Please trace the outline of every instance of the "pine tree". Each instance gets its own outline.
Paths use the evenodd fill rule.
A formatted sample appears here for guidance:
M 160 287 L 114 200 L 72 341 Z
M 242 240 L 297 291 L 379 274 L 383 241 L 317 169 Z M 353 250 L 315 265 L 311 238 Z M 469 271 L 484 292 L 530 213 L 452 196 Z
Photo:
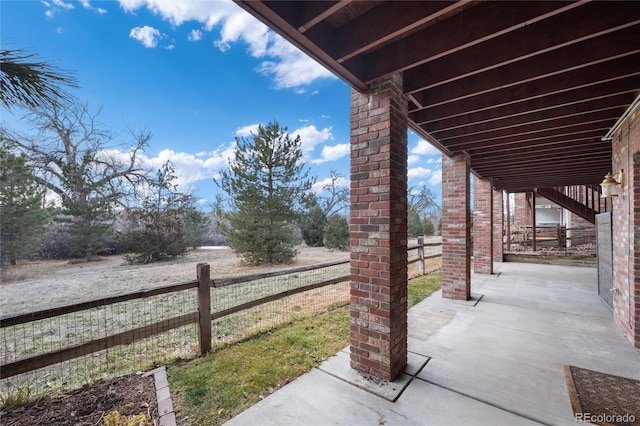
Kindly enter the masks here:
M 415 208 L 409 205 L 408 212 L 408 236 L 413 238 L 418 236 L 423 235 L 423 227 L 418 213 Z
M 431 236 L 435 235 L 435 227 L 433 223 L 430 218 L 424 218 L 422 223 L 424 231 L 424 235 L 427 236 Z
M 206 214 L 193 206 L 188 206 L 184 214 L 185 239 L 185 243 L 194 250 L 208 239 L 211 223 L 211 221 Z
M 43 192 L 39 187 L 27 163 L 27 158 L 23 155 L 16 155 L 9 144 L 4 139 L 0 147 L 0 267 L 3 271 L 8 265 L 15 265 L 18 259 L 31 253 L 36 248 L 43 233 L 44 227 L 47 222 L 47 216 L 42 206 Z
M 328 218 L 324 231 L 324 247 L 330 248 L 345 249 L 349 243 L 349 225 L 347 219 L 335 213 Z
M 85 257 L 85 261 L 91 261 L 96 254 L 105 248 L 107 239 L 111 236 L 114 217 L 110 203 L 101 197 L 102 188 L 96 186 L 84 165 L 94 157 L 95 153 L 91 151 L 84 152 L 80 166 L 75 163 L 66 164 L 63 169 L 62 187 L 66 190 L 67 196 L 62 199 L 62 215 L 55 220 L 67 224 L 67 231 L 71 237 L 71 255 L 75 257 Z
M 291 260 L 296 254 L 294 247 L 297 241 L 291 226 L 296 222 L 301 208 L 308 198 L 308 193 L 314 181 L 308 177 L 308 170 L 303 163 L 300 137 L 293 138 L 275 121 L 264 126 L 260 125 L 257 132 L 251 139 L 236 138 L 237 146 L 228 170 L 221 171 L 219 179 L 214 179 L 217 184 L 228 195 L 230 208 L 225 214 L 229 226 L 222 227 L 227 244 L 250 263 L 284 263 Z
M 189 195 L 178 192 L 177 186 L 172 183 L 176 178 L 174 173 L 175 167 L 168 161 L 158 172 L 155 179 L 150 180 L 148 193 L 141 197 L 141 206 L 126 209 L 127 218 L 131 231 L 119 235 L 118 241 L 129 249 L 130 253 L 124 257 L 130 264 L 143 264 L 171 259 L 187 254 L 189 243 L 185 237 L 186 231 L 184 219 L 192 201 Z
M 301 220 L 300 226 L 303 239 L 306 244 L 311 247 L 319 247 L 323 245 L 323 232 L 327 222 L 327 218 L 325 214 L 315 198 L 314 198 Z

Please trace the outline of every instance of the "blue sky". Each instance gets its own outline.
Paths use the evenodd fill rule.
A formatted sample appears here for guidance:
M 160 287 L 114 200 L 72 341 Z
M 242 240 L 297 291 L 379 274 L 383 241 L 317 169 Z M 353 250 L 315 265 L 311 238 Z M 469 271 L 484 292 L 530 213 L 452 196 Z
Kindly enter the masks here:
M 217 188 L 211 179 L 227 166 L 237 136 L 250 136 L 251 129 L 274 120 L 294 134 L 301 136 L 304 158 L 320 187 L 333 169 L 349 179 L 349 87 L 229 0 L 122 0 L 116 1 L 2 0 L 0 31 L 3 48 L 24 48 L 59 67 L 76 72 L 81 89 L 71 92 L 94 109 L 102 107 L 101 121 L 118 135 L 117 141 L 126 141 L 130 130 L 146 129 L 154 134 L 143 162 L 155 168 L 170 159 L 177 167 L 178 182 L 182 189 L 191 188 L 203 202 L 213 201 Z M 409 187 L 427 185 L 438 197 L 441 192 L 441 153 L 409 131 Z M 24 128 L 20 111 L 9 112 L 0 108 L 2 125 L 14 130 Z

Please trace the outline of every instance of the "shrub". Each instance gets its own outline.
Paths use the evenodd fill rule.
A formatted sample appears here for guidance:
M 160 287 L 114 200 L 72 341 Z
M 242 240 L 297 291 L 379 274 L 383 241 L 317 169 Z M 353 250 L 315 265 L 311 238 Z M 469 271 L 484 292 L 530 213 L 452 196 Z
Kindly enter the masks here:
M 349 243 L 349 225 L 346 218 L 336 214 L 334 214 L 328 218 L 327 223 L 324 229 L 324 243 L 325 247 L 330 248 L 345 249 Z

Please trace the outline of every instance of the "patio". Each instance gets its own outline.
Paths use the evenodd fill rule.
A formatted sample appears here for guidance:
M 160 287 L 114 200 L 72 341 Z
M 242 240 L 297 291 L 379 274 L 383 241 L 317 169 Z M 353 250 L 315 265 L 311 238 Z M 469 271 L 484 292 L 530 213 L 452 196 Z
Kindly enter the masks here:
M 409 363 L 404 373 L 390 383 L 372 380 L 349 367 L 348 348 L 315 369 L 284 387 L 230 421 L 231 425 L 260 424 L 346 424 L 369 425 L 396 424 L 475 424 L 507 425 L 524 424 L 575 424 L 562 365 L 571 365 L 640 380 L 640 350 L 632 347 L 614 322 L 612 313 L 601 301 L 597 293 L 597 271 L 592 268 L 516 263 L 495 263 L 493 275 L 472 275 L 472 301 L 459 301 L 442 298 L 439 292 L 411 309 L 408 315 L 408 339 Z

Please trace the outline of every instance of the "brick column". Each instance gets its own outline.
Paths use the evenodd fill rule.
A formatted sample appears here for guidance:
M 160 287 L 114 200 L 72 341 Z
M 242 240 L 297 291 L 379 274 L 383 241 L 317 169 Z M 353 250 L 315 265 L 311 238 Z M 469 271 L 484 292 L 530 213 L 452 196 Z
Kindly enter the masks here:
M 491 180 L 480 179 L 476 177 L 474 181 L 473 244 L 473 267 L 475 273 L 484 274 L 493 274 L 493 193 Z
M 493 262 L 503 262 L 504 240 L 503 242 L 504 228 L 504 201 L 503 197 L 504 193 L 502 190 L 494 190 L 493 193 Z
M 471 296 L 470 281 L 471 240 L 470 229 L 470 162 L 468 154 L 458 154 L 452 157 L 443 156 L 442 173 L 442 263 L 442 297 L 463 300 L 469 300 Z
M 530 212 L 529 203 L 528 193 L 515 193 L 514 198 L 514 221 L 513 225 L 517 227 L 531 225 L 531 216 Z
M 402 75 L 398 74 L 375 85 L 367 92 L 351 92 L 351 210 L 350 214 L 351 276 L 351 301 L 350 352 L 352 368 L 386 380 L 392 380 L 403 371 L 407 363 L 407 161 L 407 101 L 402 92 Z

